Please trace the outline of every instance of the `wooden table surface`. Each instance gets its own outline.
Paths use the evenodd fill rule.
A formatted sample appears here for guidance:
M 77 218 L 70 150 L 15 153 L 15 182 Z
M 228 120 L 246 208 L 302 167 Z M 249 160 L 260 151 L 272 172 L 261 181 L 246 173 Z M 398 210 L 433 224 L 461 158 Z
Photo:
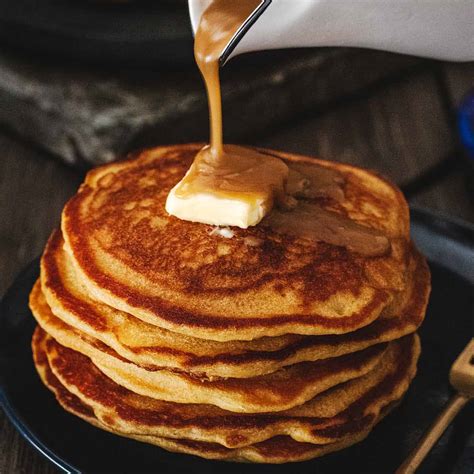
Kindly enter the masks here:
M 474 86 L 474 63 L 453 65 L 432 65 L 409 76 L 388 81 L 329 105 L 323 109 L 308 113 L 262 135 L 247 137 L 248 143 L 321 156 L 327 159 L 344 161 L 379 170 L 405 188 L 411 204 L 428 208 L 452 218 L 459 218 L 474 224 L 474 208 L 467 192 L 466 178 L 458 145 L 454 117 L 455 107 L 464 93 Z M 61 209 L 65 202 L 75 191 L 83 178 L 83 173 L 68 167 L 0 130 L 0 296 L 4 293 L 20 269 L 40 253 L 51 230 L 58 225 Z M 56 472 L 55 468 L 22 439 L 1 411 L 0 414 L 0 474 L 50 474 Z

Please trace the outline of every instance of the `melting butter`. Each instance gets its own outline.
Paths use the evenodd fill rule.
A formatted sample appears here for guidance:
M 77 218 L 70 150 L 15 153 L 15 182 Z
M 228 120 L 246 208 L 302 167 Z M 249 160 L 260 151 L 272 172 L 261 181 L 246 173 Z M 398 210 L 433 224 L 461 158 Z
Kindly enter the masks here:
M 234 226 L 245 228 L 258 224 L 273 208 L 275 200 L 283 199 L 285 185 L 288 175 L 288 167 L 281 159 L 259 153 L 251 149 L 226 144 L 223 153 L 215 157 L 211 147 L 206 147 L 198 154 L 186 175 L 169 193 L 166 204 L 166 210 L 171 214 L 184 220 L 222 226 Z
M 267 200 L 284 193 L 284 189 L 289 173 L 288 167 L 281 159 L 261 153 L 253 149 L 232 145 L 225 145 L 224 152 L 215 157 L 211 147 L 206 147 L 199 152 L 187 174 L 178 185 L 175 192 L 178 197 L 187 198 L 197 193 L 209 192 L 220 197 L 232 199 L 240 199 L 252 202 L 258 199 Z

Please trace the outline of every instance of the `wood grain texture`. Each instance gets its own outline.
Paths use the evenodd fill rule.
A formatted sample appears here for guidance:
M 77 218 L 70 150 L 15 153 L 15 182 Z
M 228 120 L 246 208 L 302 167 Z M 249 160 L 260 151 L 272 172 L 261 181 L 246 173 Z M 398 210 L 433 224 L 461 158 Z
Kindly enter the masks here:
M 4 292 L 16 273 L 31 260 L 40 254 L 51 231 L 59 222 L 60 213 L 65 202 L 75 191 L 82 180 L 82 174 L 76 170 L 73 170 L 41 153 L 4 134 L 0 134 L 0 148 L 1 152 L 0 167 L 0 240 L 0 295 Z
M 259 141 L 260 145 L 318 156 L 326 159 L 346 162 L 360 166 L 377 170 L 399 184 L 409 181 L 431 166 L 439 162 L 453 147 L 453 140 L 439 96 L 438 88 L 433 74 L 426 72 L 378 91 L 369 97 L 358 98 L 337 108 L 301 123 L 296 122 L 291 128 L 273 133 Z
M 444 75 L 445 79 L 453 105 L 458 105 L 464 95 L 470 90 L 474 90 L 474 62 L 468 63 L 446 63 L 443 67 Z
M 414 474 L 419 467 L 454 419 L 458 415 L 460 411 L 469 401 L 468 397 L 460 393 L 456 393 L 449 402 L 443 411 L 424 435 L 415 449 L 398 469 L 395 474 Z
M 2 411 L 0 414 L 0 474 L 54 474 L 60 471 L 27 443 L 16 430 L 6 417 Z
M 175 70 L 121 68 L 117 69 L 85 68 L 75 64 L 41 60 L 0 50 L 0 123 L 69 163 L 98 164 L 111 161 L 133 148 L 166 143 L 204 139 L 208 136 L 206 95 L 197 67 L 184 72 Z M 231 137 L 239 137 L 271 125 L 286 117 L 333 97 L 338 97 L 425 62 L 417 58 L 374 51 L 337 48 L 333 49 L 312 49 L 265 53 L 238 58 L 223 69 L 222 90 Z M 301 88 L 306 88 L 306 95 L 300 94 Z
M 462 169 L 459 169 L 441 179 L 436 185 L 428 187 L 410 200 L 410 204 L 429 209 L 444 216 L 449 219 L 461 219 L 474 225 L 474 205 L 468 194 L 467 189 L 468 184 L 466 176 Z M 474 185 L 471 182 L 470 186 Z
M 36 150 L 22 144 L 19 140 L 0 133 L 0 275 L 0 295 L 2 295 L 17 274 L 27 263 L 40 254 L 51 231 L 59 222 L 59 217 L 64 203 L 75 191 L 82 179 L 82 174 L 61 164 Z M 58 471 L 46 459 L 24 441 L 6 418 L 2 411 L 0 415 L 0 474 L 50 474 Z
M 434 73 L 428 69 L 423 73 L 381 87 L 366 96 L 356 97 L 346 104 L 330 108 L 323 113 L 310 114 L 288 126 L 270 130 L 253 139 L 252 143 L 335 159 L 377 169 L 399 183 L 404 183 L 442 160 L 455 147 L 455 138 L 446 113 Z M 75 190 L 82 179 L 82 175 L 52 160 L 47 156 L 0 132 L 1 155 L 0 164 L 0 295 L 4 292 L 18 271 L 30 260 L 39 254 L 52 228 L 57 225 L 63 204 Z M 453 217 L 461 217 L 474 223 L 474 209 L 467 195 L 465 177 L 460 169 L 454 168 L 444 177 L 412 198 L 412 202 Z M 51 474 L 58 471 L 22 439 L 6 419 L 4 414 L 0 412 L 0 474 Z M 449 71 L 453 100 L 472 78 L 471 69 L 466 67 Z

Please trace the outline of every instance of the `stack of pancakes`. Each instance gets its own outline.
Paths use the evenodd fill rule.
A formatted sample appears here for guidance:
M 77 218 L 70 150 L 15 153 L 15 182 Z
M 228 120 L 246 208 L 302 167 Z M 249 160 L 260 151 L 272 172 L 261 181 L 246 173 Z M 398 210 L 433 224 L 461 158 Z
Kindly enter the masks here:
M 324 195 L 314 197 L 320 207 L 383 233 L 390 240 L 390 251 L 378 257 L 365 257 L 338 246 L 279 233 L 262 224 L 248 229 L 223 229 L 179 220 L 166 214 L 164 204 L 169 190 L 183 177 L 200 145 L 182 145 L 148 150 L 130 160 L 94 169 L 63 211 L 61 231 L 53 232 L 41 260 L 41 276 L 30 295 L 30 305 L 38 324 L 32 342 L 35 364 L 43 381 L 65 409 L 103 429 L 168 449 L 214 459 L 275 463 L 305 460 L 341 449 L 364 439 L 374 427 L 402 398 L 414 376 L 420 347 L 416 332 L 424 317 L 430 287 L 429 271 L 425 261 L 410 242 L 408 208 L 399 190 L 371 172 L 344 165 L 278 153 L 288 164 L 301 163 L 338 170 L 344 180 L 344 200 L 339 203 Z

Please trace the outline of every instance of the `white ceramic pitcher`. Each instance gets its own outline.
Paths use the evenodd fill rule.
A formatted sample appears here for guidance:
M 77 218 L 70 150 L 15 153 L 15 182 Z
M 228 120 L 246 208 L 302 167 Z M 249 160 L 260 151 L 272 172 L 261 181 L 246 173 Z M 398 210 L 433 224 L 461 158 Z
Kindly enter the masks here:
M 244 27 L 237 33 L 224 52 L 221 59 L 222 63 L 236 55 L 251 51 L 298 47 L 331 46 L 360 47 L 376 49 L 453 61 L 465 61 L 474 60 L 474 0 L 264 0 L 251 16 Z M 188 0 L 192 25 L 195 32 L 201 15 L 211 0 Z

